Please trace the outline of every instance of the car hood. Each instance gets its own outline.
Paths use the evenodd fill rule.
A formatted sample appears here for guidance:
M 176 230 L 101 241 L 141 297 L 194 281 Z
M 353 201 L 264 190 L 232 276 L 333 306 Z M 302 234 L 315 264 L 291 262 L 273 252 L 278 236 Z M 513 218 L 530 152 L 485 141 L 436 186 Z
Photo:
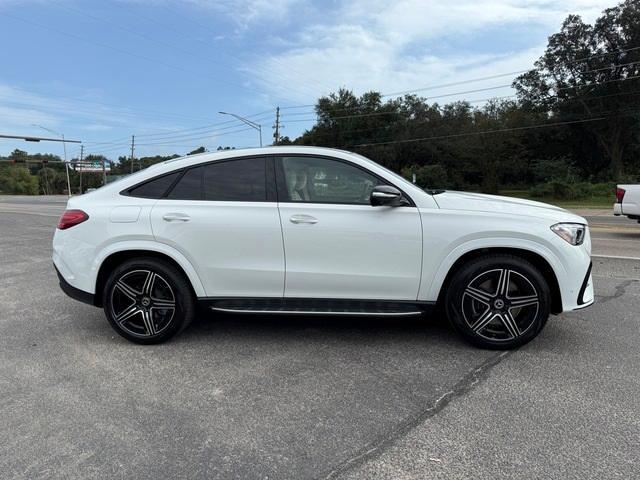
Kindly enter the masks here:
M 461 210 L 485 212 L 496 214 L 502 214 L 535 217 L 560 222 L 571 222 L 587 224 L 585 219 L 559 207 L 540 202 L 511 197 L 474 193 L 451 191 L 446 191 L 434 196 L 434 198 L 441 209 Z

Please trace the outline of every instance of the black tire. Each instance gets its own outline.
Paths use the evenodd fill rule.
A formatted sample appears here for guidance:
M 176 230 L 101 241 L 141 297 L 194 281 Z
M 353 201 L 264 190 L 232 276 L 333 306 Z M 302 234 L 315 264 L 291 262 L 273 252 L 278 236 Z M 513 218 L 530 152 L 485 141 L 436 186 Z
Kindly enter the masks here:
M 449 321 L 465 340 L 478 347 L 493 349 L 512 349 L 525 344 L 537 336 L 546 324 L 550 313 L 550 289 L 544 277 L 536 267 L 526 260 L 517 256 L 507 255 L 487 255 L 471 261 L 456 272 L 452 278 L 445 295 L 445 309 Z
M 139 344 L 156 344 L 166 341 L 186 328 L 191 322 L 195 314 L 196 307 L 195 296 L 188 280 L 183 273 L 167 262 L 158 259 L 146 257 L 128 260 L 117 266 L 107 279 L 103 293 L 103 304 L 106 317 L 115 331 L 126 339 Z

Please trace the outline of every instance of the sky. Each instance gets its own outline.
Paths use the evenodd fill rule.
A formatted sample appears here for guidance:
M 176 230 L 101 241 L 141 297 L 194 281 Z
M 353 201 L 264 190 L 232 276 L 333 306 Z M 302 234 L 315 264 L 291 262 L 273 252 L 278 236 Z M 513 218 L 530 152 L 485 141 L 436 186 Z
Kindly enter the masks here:
M 513 94 L 509 85 L 515 75 L 461 85 L 442 86 L 472 79 L 529 69 L 545 49 L 547 37 L 557 31 L 568 14 L 577 13 L 590 23 L 605 9 L 615 5 L 615 0 L 356 0 L 345 1 L 303 0 L 0 0 L 0 134 L 64 137 L 83 141 L 85 154 L 103 154 L 112 159 L 128 154 L 132 135 L 136 135 L 136 156 L 177 153 L 181 155 L 202 145 L 213 151 L 219 146 L 242 148 L 258 146 L 258 131 L 219 111 L 241 115 L 261 125 L 264 145 L 272 143 L 276 106 L 281 106 L 282 134 L 293 138 L 314 124 L 313 105 L 318 98 L 344 87 L 358 94 L 372 90 L 388 94 L 413 90 L 440 103 L 464 99 L 472 101 Z M 30 153 L 49 152 L 63 156 L 63 145 L 56 143 L 35 143 L 0 139 L 0 156 L 19 148 Z M 79 155 L 78 144 L 67 144 L 68 158 Z M 483 93 L 472 90 L 497 87 Z

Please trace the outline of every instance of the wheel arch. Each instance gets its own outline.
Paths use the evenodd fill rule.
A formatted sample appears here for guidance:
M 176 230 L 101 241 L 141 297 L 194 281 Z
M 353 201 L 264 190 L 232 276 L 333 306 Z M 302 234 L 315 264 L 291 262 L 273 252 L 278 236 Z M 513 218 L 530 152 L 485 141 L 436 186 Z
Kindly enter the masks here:
M 104 256 L 96 269 L 94 303 L 95 306 L 102 307 L 102 293 L 109 274 L 116 266 L 127 260 L 144 257 L 162 260 L 170 264 L 185 276 L 189 282 L 193 292 L 196 297 L 201 297 L 205 296 L 204 289 L 200 280 L 195 270 L 189 262 L 184 258 L 176 257 L 165 251 L 141 247 L 121 249 L 110 252 Z
M 528 261 L 538 269 L 548 283 L 551 295 L 551 313 L 556 314 L 563 312 L 562 296 L 558 280 L 555 272 L 550 263 L 540 254 L 536 252 L 522 248 L 504 247 L 488 247 L 474 249 L 463 254 L 457 259 L 449 269 L 440 287 L 437 299 L 438 305 L 442 305 L 445 293 L 455 273 L 461 269 L 464 265 L 470 261 L 483 256 L 488 255 L 502 254 L 516 256 Z

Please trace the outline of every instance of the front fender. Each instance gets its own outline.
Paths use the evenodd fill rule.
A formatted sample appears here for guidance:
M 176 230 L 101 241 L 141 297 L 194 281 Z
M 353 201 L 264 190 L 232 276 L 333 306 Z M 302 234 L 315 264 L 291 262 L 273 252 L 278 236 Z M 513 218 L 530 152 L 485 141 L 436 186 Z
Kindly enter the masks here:
M 510 249 L 509 248 L 524 250 L 537 254 L 546 260 L 551 267 L 560 285 L 564 284 L 563 280 L 567 277 L 567 272 L 565 267 L 551 247 L 538 242 L 527 239 L 504 236 L 490 236 L 492 237 L 477 238 L 466 241 L 454 247 L 439 263 L 431 272 L 423 271 L 423 279 L 419 293 L 418 299 L 426 301 L 437 301 L 445 279 L 453 265 L 464 255 L 474 251 L 490 248 Z M 423 280 L 431 278 L 431 282 Z

